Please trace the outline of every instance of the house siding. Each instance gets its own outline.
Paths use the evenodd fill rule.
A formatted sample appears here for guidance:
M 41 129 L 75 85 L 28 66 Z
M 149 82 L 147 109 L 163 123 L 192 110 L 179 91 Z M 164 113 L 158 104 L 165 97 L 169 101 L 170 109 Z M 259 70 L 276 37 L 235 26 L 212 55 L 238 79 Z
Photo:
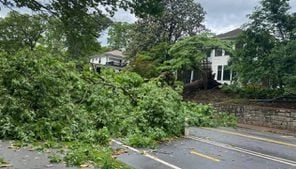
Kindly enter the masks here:
M 230 80 L 225 80 L 223 79 L 225 70 L 225 66 L 228 66 L 229 64 L 230 57 L 229 55 L 225 55 L 225 51 L 223 49 L 222 54 L 222 56 L 215 56 L 215 50 L 212 50 L 211 55 L 209 58 L 210 63 L 211 61 L 212 66 L 212 70 L 215 75 L 215 81 L 216 79 L 219 83 L 226 84 L 231 84 L 232 78 L 232 72 L 230 72 Z M 221 79 L 222 80 L 218 80 L 218 66 L 222 66 Z

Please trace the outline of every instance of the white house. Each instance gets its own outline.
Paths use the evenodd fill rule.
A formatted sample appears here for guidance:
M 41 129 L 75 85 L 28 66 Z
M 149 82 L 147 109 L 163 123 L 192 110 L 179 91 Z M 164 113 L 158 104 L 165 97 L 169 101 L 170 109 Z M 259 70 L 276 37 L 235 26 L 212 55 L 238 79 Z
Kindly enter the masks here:
M 97 71 L 98 72 L 100 72 L 102 66 L 106 67 L 110 67 L 118 71 L 122 70 L 127 64 L 128 63 L 127 60 L 126 56 L 120 51 L 119 50 L 115 50 L 113 51 L 107 52 L 101 55 L 95 56 L 91 59 L 90 58 L 90 63 L 93 69 Z
M 215 80 L 222 84 L 231 84 L 233 79 L 234 74 L 232 70 L 230 70 L 228 64 L 229 66 L 230 55 L 229 53 L 222 49 L 213 49 L 209 58 L 208 59 L 208 60 L 211 64 L 212 70 L 215 75 Z M 223 34 L 217 35 L 217 39 L 218 38 L 222 40 L 235 40 L 241 32 L 243 30 L 239 29 L 236 29 L 229 32 Z M 235 50 L 235 45 L 233 47 Z

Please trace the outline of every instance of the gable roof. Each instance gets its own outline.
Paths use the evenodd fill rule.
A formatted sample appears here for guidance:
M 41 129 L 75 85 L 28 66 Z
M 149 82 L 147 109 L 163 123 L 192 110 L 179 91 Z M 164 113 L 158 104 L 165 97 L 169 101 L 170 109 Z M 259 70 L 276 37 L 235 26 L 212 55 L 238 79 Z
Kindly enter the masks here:
M 110 51 L 103 54 L 107 56 L 111 56 L 123 58 L 127 57 L 124 55 L 123 54 L 121 51 L 117 50 L 112 50 L 114 51 Z
M 238 36 L 242 31 L 242 29 L 238 28 L 236 29 L 235 29 L 231 31 L 221 34 L 217 35 L 216 37 L 223 40 L 228 39 L 234 39 L 238 37 Z

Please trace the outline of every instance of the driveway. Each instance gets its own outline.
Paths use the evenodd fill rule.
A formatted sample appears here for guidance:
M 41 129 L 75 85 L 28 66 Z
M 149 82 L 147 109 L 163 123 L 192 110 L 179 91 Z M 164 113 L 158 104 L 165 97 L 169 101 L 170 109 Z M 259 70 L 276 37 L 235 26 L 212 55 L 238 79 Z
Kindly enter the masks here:
M 190 136 L 161 145 L 156 150 L 140 150 L 125 146 L 128 151 L 128 153 L 118 156 L 118 159 L 136 169 L 296 169 L 296 138 L 292 136 L 287 136 L 245 129 L 217 128 L 218 129 L 204 128 L 189 128 L 189 135 Z M 119 142 L 113 143 L 122 147 Z

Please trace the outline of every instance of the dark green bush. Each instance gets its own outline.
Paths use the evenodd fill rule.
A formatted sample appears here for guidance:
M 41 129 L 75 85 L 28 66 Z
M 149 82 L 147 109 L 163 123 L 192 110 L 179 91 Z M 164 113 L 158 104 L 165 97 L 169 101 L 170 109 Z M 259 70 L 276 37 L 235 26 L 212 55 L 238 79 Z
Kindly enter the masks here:
M 265 88 L 261 86 L 249 85 L 245 86 L 231 85 L 223 85 L 221 89 L 223 92 L 231 94 L 236 94 L 240 96 L 241 98 L 254 99 L 271 99 L 285 95 L 285 91 L 284 89 L 276 88 L 273 89 L 269 88 Z
M 285 82 L 287 85 L 285 89 L 285 94 L 287 95 L 291 95 L 296 96 L 296 75 L 292 75 L 294 76 L 289 76 L 285 78 Z

